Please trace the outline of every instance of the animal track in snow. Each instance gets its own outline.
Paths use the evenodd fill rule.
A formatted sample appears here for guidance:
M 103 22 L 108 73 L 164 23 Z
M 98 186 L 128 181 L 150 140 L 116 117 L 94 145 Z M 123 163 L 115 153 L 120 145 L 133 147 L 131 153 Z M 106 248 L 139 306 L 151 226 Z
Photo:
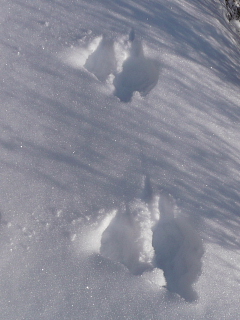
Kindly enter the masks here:
M 132 97 L 134 92 L 139 92 L 143 96 L 147 95 L 154 87 L 157 84 L 159 76 L 159 65 L 158 61 L 145 57 L 144 55 L 142 43 L 140 40 L 135 37 L 134 32 L 130 33 L 130 45 L 129 56 L 124 62 L 122 66 L 122 71 L 117 74 L 113 82 L 115 89 L 114 95 L 118 97 L 122 102 L 129 102 Z
M 110 74 L 114 74 L 116 71 L 116 60 L 114 50 L 114 44 L 113 40 L 105 38 L 102 38 L 102 39 L 99 44 L 95 51 L 88 57 L 85 64 L 84 63 L 84 68 L 86 69 L 93 74 L 101 81 L 106 81 L 108 77 Z
M 111 222 L 102 235 L 100 253 L 104 256 L 114 261 L 124 264 L 130 271 L 132 273 L 136 275 L 141 274 L 145 271 L 153 268 L 152 263 L 154 256 L 154 251 L 152 246 L 151 213 L 148 208 L 147 204 L 139 199 L 135 199 L 121 208 L 117 213 L 115 217 Z
M 103 232 L 101 240 L 100 254 L 114 261 L 124 264 L 132 274 L 138 275 L 156 268 L 163 270 L 169 291 L 177 293 L 189 302 L 197 299 L 197 294 L 192 287 L 198 278 L 201 272 L 201 260 L 203 253 L 203 248 L 201 240 L 197 234 L 184 218 L 180 216 L 175 217 L 175 207 L 173 199 L 170 195 L 166 194 L 154 195 L 149 196 L 149 190 L 143 190 L 142 194 L 138 197 L 127 203 L 121 208 L 117 212 L 115 216 Z M 164 285 L 164 278 L 162 282 Z
M 155 225 L 153 231 L 153 238 L 152 242 L 155 252 L 155 266 L 163 270 L 169 290 L 177 293 L 188 301 L 193 301 L 197 299 L 197 293 L 193 290 L 192 286 L 196 281 L 201 273 L 201 269 L 202 265 L 201 260 L 204 252 L 202 242 L 199 236 L 184 218 L 180 216 L 175 216 L 174 203 L 173 198 L 167 194 L 160 194 L 159 204 L 160 218 Z
M 120 38 L 115 41 L 109 38 L 102 36 L 87 41 L 85 36 L 81 48 L 76 48 L 72 47 L 59 57 L 70 65 L 76 68 L 83 68 L 89 72 L 102 82 L 112 82 L 114 89 L 113 94 L 123 102 L 127 102 L 131 101 L 134 92 L 139 92 L 142 96 L 146 96 L 154 87 L 158 83 L 160 65 L 158 61 L 147 57 L 145 57 L 142 42 L 135 35 L 134 30 L 132 30 L 129 35 L 129 39 Z

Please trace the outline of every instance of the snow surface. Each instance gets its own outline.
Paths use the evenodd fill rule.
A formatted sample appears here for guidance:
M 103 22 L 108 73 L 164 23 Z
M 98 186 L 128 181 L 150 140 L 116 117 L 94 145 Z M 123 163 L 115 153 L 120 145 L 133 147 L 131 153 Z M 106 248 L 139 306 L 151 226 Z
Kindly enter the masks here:
M 12 0 L 2 0 L 0 14 L 1 32 L 0 36 L 1 56 L 0 162 L 1 166 L 0 239 L 1 243 L 0 278 L 0 320 L 66 320 L 133 319 L 238 319 L 240 271 L 239 240 L 240 175 L 239 170 L 240 138 L 239 85 L 240 81 L 238 24 L 229 23 L 224 1 L 128 0 L 111 1 L 101 0 Z

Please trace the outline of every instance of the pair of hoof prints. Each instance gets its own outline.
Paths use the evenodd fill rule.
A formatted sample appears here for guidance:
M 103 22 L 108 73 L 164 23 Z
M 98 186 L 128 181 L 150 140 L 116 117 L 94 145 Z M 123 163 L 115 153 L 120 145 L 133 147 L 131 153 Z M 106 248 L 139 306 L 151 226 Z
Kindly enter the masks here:
M 131 101 L 134 92 L 139 92 L 141 96 L 145 96 L 154 88 L 158 81 L 160 65 L 158 61 L 145 56 L 142 41 L 136 37 L 133 28 L 128 37 L 124 39 L 124 37 L 115 41 L 109 37 L 103 36 L 93 39 L 88 45 L 88 50 L 83 54 L 78 56 L 80 61 L 82 57 L 85 60 L 82 66 L 97 78 L 100 82 L 112 81 L 114 88 L 113 94 L 123 102 L 127 102 Z M 82 64 L 79 60 L 78 64 Z

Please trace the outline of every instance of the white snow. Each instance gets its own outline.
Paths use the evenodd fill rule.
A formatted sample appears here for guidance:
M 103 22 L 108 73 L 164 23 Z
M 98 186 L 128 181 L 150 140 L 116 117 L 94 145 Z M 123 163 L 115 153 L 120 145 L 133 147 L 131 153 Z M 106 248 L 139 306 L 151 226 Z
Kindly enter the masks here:
M 238 20 L 228 21 L 225 1 L 127 0 L 112 1 L 98 0 L 33 0 L 2 0 L 0 13 L 1 81 L 0 140 L 0 320 L 58 320 L 141 319 L 145 320 L 172 319 L 239 319 L 239 243 L 240 182 L 239 163 L 240 77 Z

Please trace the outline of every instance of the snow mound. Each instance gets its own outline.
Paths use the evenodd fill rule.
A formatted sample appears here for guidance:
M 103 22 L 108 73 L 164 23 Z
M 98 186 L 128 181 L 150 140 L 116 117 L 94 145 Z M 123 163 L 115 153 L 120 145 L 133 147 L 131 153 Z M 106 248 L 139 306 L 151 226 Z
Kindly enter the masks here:
M 83 254 L 84 252 L 88 255 L 94 253 L 99 253 L 99 252 L 101 245 L 101 241 L 102 235 L 105 230 L 109 225 L 114 218 L 116 214 L 115 210 L 111 211 L 113 212 L 105 213 L 104 211 L 102 212 L 106 214 L 106 216 L 98 219 L 100 220 L 96 222 L 92 225 L 87 227 L 85 226 L 84 230 L 81 229 L 79 233 L 75 242 L 75 248 L 77 253 L 79 253 Z
M 71 46 L 70 48 L 66 49 L 58 55 L 59 59 L 65 63 L 66 64 L 76 69 L 83 69 L 85 64 L 88 59 L 99 46 L 102 41 L 102 36 L 99 36 L 94 38 L 84 37 L 79 47 Z

